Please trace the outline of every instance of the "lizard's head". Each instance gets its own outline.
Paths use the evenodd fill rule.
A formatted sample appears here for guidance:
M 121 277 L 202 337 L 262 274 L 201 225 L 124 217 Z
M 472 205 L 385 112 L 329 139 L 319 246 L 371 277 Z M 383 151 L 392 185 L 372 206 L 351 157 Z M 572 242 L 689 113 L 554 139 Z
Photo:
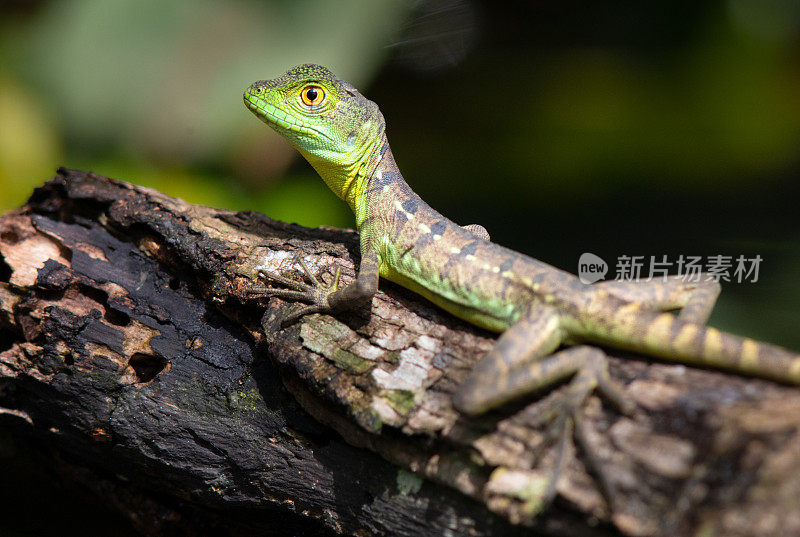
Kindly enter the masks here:
M 374 164 L 383 138 L 384 120 L 376 104 L 364 97 L 350 84 L 337 78 L 324 66 L 306 64 L 289 70 L 279 78 L 255 82 L 243 94 L 244 103 L 254 114 L 288 140 L 317 170 L 336 194 L 344 198 L 353 180 L 364 165 Z

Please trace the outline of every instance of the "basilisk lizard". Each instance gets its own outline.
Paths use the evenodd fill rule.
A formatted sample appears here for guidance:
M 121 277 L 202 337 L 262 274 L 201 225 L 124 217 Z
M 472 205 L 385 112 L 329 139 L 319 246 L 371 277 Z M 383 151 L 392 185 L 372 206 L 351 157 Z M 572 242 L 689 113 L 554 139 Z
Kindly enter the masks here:
M 693 283 L 676 276 L 663 281 L 582 283 L 577 277 L 527 256 L 491 242 L 485 229 L 477 225 L 459 226 L 432 209 L 405 182 L 395 162 L 385 132 L 385 122 L 378 106 L 324 67 L 310 64 L 293 68 L 277 79 L 253 83 L 244 93 L 244 103 L 258 117 L 289 141 L 313 166 L 331 190 L 352 208 L 360 238 L 361 264 L 354 282 L 340 287 L 338 273 L 331 285 L 320 281 L 300 262 L 310 283 L 299 282 L 277 274 L 262 272 L 261 277 L 289 288 L 264 287 L 264 294 L 308 303 L 287 322 L 309 313 L 368 307 L 378 287 L 379 276 L 402 285 L 474 325 L 502 333 L 493 348 L 479 361 L 453 398 L 456 409 L 472 416 L 571 377 L 564 415 L 575 416 L 587 396 L 596 388 L 626 414 L 633 409 L 616 382 L 609 377 L 605 354 L 593 344 L 634 351 L 672 361 L 754 375 L 800 385 L 800 355 L 780 347 L 725 333 L 705 325 L 720 291 L 719 284 L 705 278 Z

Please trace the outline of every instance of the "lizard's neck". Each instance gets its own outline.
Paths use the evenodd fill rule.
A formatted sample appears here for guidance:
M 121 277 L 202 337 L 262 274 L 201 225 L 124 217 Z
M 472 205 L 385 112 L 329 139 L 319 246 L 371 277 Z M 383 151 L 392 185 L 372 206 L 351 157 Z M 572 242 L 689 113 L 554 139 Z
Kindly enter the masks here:
M 381 144 L 377 145 L 375 153 L 375 163 L 361 181 L 356 184 L 357 188 L 352 189 L 353 193 L 352 198 L 347 200 L 356 216 L 356 228 L 360 229 L 369 212 L 369 207 L 375 203 L 378 198 L 385 198 L 387 192 L 394 192 L 405 189 L 410 192 L 410 188 L 405 182 L 396 163 L 387 139 L 384 134 Z

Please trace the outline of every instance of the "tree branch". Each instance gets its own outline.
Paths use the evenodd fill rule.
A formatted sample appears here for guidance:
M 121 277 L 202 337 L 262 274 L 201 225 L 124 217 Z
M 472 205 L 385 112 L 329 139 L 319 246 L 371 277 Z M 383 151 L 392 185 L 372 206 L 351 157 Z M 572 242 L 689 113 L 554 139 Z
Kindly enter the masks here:
M 632 418 L 622 417 L 593 397 L 587 406 L 586 433 L 595 457 L 612 475 L 617 498 L 611 514 L 577 451 L 558 485 L 559 498 L 549 510 L 534 518 L 555 455 L 544 418 L 560 389 L 476 419 L 464 419 L 453 409 L 449 398 L 471 367 L 491 345 L 494 337 L 461 323 L 399 287 L 383 282 L 370 311 L 340 316 L 312 315 L 283 330 L 280 323 L 296 304 L 258 298 L 258 267 L 286 273 L 298 255 L 317 273 L 339 264 L 345 281 L 353 280 L 358 240 L 353 232 L 284 224 L 254 213 L 239 213 L 191 205 L 158 192 L 63 168 L 54 180 L 37 190 L 25 208 L 0 217 L 0 420 L 31 446 L 46 446 L 60 456 L 40 458 L 54 470 L 91 486 L 147 534 L 202 533 L 212 526 L 222 535 L 253 531 L 289 535 L 304 531 L 390 535 L 522 535 L 534 527 L 558 535 L 666 534 L 784 535 L 800 529 L 796 507 L 800 476 L 800 391 L 765 381 L 623 357 L 612 358 L 612 372 L 641 410 Z

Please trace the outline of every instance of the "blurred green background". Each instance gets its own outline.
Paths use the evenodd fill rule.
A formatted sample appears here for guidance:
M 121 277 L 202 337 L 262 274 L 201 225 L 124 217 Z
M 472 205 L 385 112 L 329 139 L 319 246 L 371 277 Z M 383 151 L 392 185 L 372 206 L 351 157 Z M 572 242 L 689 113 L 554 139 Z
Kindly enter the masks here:
M 256 79 L 271 78 L 302 62 L 324 63 L 379 104 L 385 116 L 394 153 L 407 180 L 430 204 L 460 223 L 482 223 L 499 242 L 576 273 L 580 253 L 595 252 L 614 266 L 618 256 L 741 255 L 762 257 L 758 283 L 726 283 L 712 325 L 800 349 L 800 285 L 795 278 L 800 267 L 800 180 L 800 0 L 634 1 L 360 0 L 328 2 L 317 0 L 111 0 L 27 1 L 0 2 L 0 211 L 16 207 L 60 165 L 99 172 L 211 206 L 257 210 L 275 218 L 311 225 L 351 226 L 352 216 L 281 139 L 244 109 L 241 91 Z

